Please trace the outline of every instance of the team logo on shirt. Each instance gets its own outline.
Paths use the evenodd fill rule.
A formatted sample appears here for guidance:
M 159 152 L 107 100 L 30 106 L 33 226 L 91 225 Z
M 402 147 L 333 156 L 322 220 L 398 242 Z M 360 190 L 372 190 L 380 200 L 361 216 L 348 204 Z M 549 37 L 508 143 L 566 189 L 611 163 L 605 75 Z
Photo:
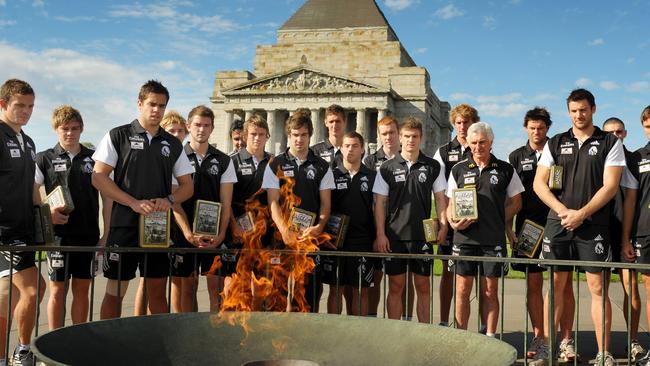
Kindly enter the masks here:
M 490 183 L 494 185 L 498 184 L 499 180 L 497 176 L 495 175 L 491 175 L 490 178 Z
M 81 169 L 83 173 L 85 173 L 89 174 L 93 172 L 93 165 L 89 162 L 88 162 L 84 164 Z
M 20 149 L 10 149 L 10 154 L 12 158 L 19 158 L 21 156 L 20 151 Z
M 170 153 L 170 149 L 169 146 L 163 145 L 161 149 L 161 154 L 166 157 L 169 157 Z
M 596 254 L 603 254 L 604 250 L 604 247 L 602 243 L 600 242 L 599 242 L 595 245 L 594 250 Z
M 426 173 L 422 172 L 420 172 L 418 176 L 418 180 L 421 184 L 422 183 L 426 182 L 427 178 L 427 177 Z
M 641 161 L 639 164 L 639 168 L 638 166 L 639 173 L 645 173 L 650 171 L 650 163 L 644 159 L 644 161 Z
M 314 165 L 311 165 L 306 168 L 306 175 L 307 179 L 314 180 L 316 177 L 316 172 L 314 167 L 312 166 Z
M 596 146 L 591 146 L 588 151 L 588 153 L 590 156 L 594 156 L 597 155 L 598 149 Z
M 452 162 L 456 162 L 459 161 L 459 153 L 457 152 L 450 152 L 448 156 L 448 161 Z
M 367 192 L 369 187 L 368 188 L 368 183 L 366 182 L 362 182 L 360 186 L 360 191 L 365 192 Z
M 565 155 L 570 155 L 574 152 L 572 152 L 573 148 L 571 147 L 562 147 L 560 153 L 560 154 Z
M 208 173 L 211 175 L 215 175 L 215 176 L 219 174 L 219 168 L 218 164 L 214 164 L 209 168 Z

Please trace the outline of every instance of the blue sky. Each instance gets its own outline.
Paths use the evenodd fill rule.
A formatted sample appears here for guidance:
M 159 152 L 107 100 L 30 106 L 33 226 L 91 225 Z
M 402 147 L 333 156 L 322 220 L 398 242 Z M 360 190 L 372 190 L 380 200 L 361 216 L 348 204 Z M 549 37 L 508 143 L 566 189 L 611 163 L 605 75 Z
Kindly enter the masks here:
M 629 134 L 626 144 L 631 150 L 646 144 L 639 122 L 640 111 L 650 103 L 650 35 L 647 21 L 650 17 L 650 1 L 548 1 L 514 0 L 493 1 L 377 0 L 396 33 L 417 64 L 429 70 L 432 88 L 439 98 L 454 105 L 464 102 L 476 105 L 483 120 L 492 124 L 496 131 L 495 154 L 502 158 L 526 140 L 521 125 L 525 111 L 537 105 L 549 107 L 554 121 L 551 133 L 567 130 L 570 126 L 564 100 L 571 89 L 579 86 L 589 88 L 595 95 L 598 108 L 594 121 L 599 124 L 608 117 L 617 116 L 627 123 Z M 216 70 L 252 70 L 256 44 L 275 44 L 276 31 L 302 4 L 301 0 L 144 1 L 134 2 L 104 1 L 0 0 L 0 80 L 16 77 L 30 81 L 37 93 L 35 112 L 26 130 L 35 139 L 38 149 L 44 149 L 57 142 L 49 126 L 51 111 L 59 104 L 71 104 L 80 110 L 87 125 L 82 140 L 96 143 L 109 128 L 128 122 L 136 117 L 137 88 L 147 79 L 157 78 L 167 85 L 171 93 L 170 108 L 186 114 L 193 105 L 208 103 Z

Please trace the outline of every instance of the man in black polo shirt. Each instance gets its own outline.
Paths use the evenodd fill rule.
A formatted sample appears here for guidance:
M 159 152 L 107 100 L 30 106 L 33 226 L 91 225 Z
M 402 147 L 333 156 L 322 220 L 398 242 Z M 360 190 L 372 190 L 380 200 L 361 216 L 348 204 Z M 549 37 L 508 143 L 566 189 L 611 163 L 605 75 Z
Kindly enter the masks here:
M 480 121 L 480 117 L 477 110 L 468 104 L 459 104 L 450 111 L 450 119 L 456 130 L 456 137 L 446 144 L 440 147 L 434 156 L 434 159 L 439 162 L 445 173 L 445 177 L 448 181 L 453 166 L 459 162 L 471 156 L 471 150 L 468 145 L 467 139 L 467 130 L 474 123 Z M 449 322 L 449 315 L 453 292 L 453 273 L 451 273 L 447 264 L 443 260 L 442 272 L 439 285 L 440 315 L 440 325 L 444 326 L 448 326 Z M 437 253 L 443 255 L 452 255 L 453 230 L 448 225 L 447 237 L 444 242 L 439 242 L 437 248 Z M 484 314 L 481 311 L 481 326 L 485 324 Z
M 524 124 L 528 137 L 527 144 L 515 150 L 509 155 L 509 162 L 515 169 L 522 182 L 525 190 L 522 194 L 522 207 L 516 217 L 515 231 L 512 232 L 512 222 L 506 223 L 506 232 L 511 245 L 516 242 L 516 233 L 519 233 L 525 220 L 528 219 L 542 226 L 546 224 L 549 209 L 533 191 L 533 183 L 538 162 L 548 138 L 547 134 L 552 122 L 549 112 L 543 108 L 537 107 L 528 111 L 524 118 Z M 524 272 L 528 271 L 527 298 L 528 310 L 533 328 L 534 337 L 527 349 L 527 357 L 532 359 L 544 342 L 544 310 L 542 289 L 543 285 L 543 273 L 545 269 L 537 265 L 511 264 L 513 270 Z M 572 337 L 572 329 L 574 317 L 574 311 L 565 311 L 560 322 L 562 341 L 560 347 L 560 357 L 566 362 L 574 361 L 575 355 L 574 341 Z M 572 282 L 569 277 L 562 297 L 565 309 L 573 309 L 575 305 L 575 300 L 572 288 Z M 513 250 L 513 257 L 524 257 L 515 250 Z
M 0 197 L 0 246 L 25 246 L 34 245 L 33 204 L 40 200 L 33 198 L 33 189 L 36 152 L 34 142 L 21 128 L 29 122 L 34 106 L 35 94 L 30 85 L 22 80 L 10 79 L 3 83 L 0 90 L 0 186 L 4 193 Z M 8 291 L 11 284 L 17 288 L 19 294 L 13 293 L 14 298 L 19 297 L 14 309 L 14 315 L 17 320 L 18 335 L 19 341 L 14 352 L 13 365 L 33 365 L 33 356 L 30 350 L 31 334 L 34 327 L 37 302 L 37 281 L 41 281 L 41 292 L 38 297 L 39 302 L 43 295 L 45 284 L 35 266 L 33 251 L 10 253 L 4 251 L 0 257 L 0 328 L 0 341 L 5 343 L 8 326 L 6 316 L 9 304 Z M 0 347 L 0 364 L 4 364 L 5 354 L 4 347 Z M 12 271 L 12 283 L 9 283 L 9 276 Z
M 567 106 L 572 122 L 572 128 L 566 132 L 555 135 L 547 143 L 538 164 L 534 185 L 535 192 L 550 209 L 542 243 L 542 254 L 545 259 L 587 260 L 605 262 L 611 260 L 608 225 L 610 212 L 609 203 L 616 194 L 625 161 L 622 145 L 616 137 L 601 130 L 593 124 L 593 115 L 596 111 L 595 97 L 586 89 L 575 89 L 567 99 Z M 614 359 L 608 351 L 611 322 L 611 304 L 607 293 L 602 298 L 602 288 L 608 286 L 608 280 L 603 281 L 601 275 L 602 267 L 584 267 L 592 300 L 592 314 L 598 346 L 597 363 L 614 364 Z M 571 273 L 571 268 L 559 267 L 554 279 L 556 294 L 563 294 L 565 285 Z M 553 166 L 563 168 L 561 189 L 554 193 L 549 186 L 549 178 Z M 554 300 L 555 313 L 555 323 L 565 310 L 558 295 Z M 533 365 L 545 364 L 547 357 L 545 349 L 537 353 Z M 603 300 L 606 305 L 605 315 L 601 310 Z M 545 329 L 545 339 L 549 338 L 549 329 Z M 601 328 L 603 315 L 605 319 L 605 329 Z M 545 311 L 545 323 L 549 324 L 549 320 Z M 550 304 L 547 296 L 545 302 Z
M 372 190 L 376 175 L 376 171 L 361 164 L 361 160 L 364 150 L 364 139 L 359 133 L 352 131 L 345 134 L 341 149 L 343 156 L 343 164 L 333 168 L 334 178 L 336 187 L 332 194 L 332 213 L 345 215 L 349 217 L 347 233 L 341 250 L 352 252 L 371 252 L 375 234 L 373 210 L 373 195 Z M 330 285 L 328 300 L 328 313 L 341 313 L 341 295 L 345 294 L 349 300 L 347 304 L 348 314 L 366 316 L 368 311 L 368 288 L 373 282 L 374 263 L 370 258 L 362 257 L 323 257 L 324 282 Z M 362 292 L 359 297 L 359 286 Z M 343 286 L 337 290 L 336 286 Z
M 230 131 L 230 135 L 233 147 L 231 154 L 235 153 L 246 146 L 245 138 L 243 132 L 243 120 L 235 120 L 232 125 Z
M 175 202 L 182 202 L 191 197 L 193 192 L 191 176 L 193 169 L 184 153 L 181 142 L 159 126 L 169 99 L 167 88 L 152 79 L 142 86 L 138 98 L 139 118 L 130 123 L 113 129 L 104 136 L 93 156 L 95 163 L 92 183 L 102 194 L 114 201 L 107 244 L 116 247 L 132 247 L 138 245 L 139 215 L 170 210 Z M 102 320 L 121 316 L 121 304 L 130 280 L 134 278 L 136 270 L 140 266 L 140 275 L 146 278 L 149 309 L 152 314 L 167 312 L 165 284 L 169 271 L 169 256 L 165 253 L 107 253 L 104 264 L 104 274 L 108 280 L 101 311 Z M 172 194 L 172 177 L 176 177 L 179 187 Z M 147 260 L 146 272 L 144 266 L 146 256 Z M 109 177 L 114 171 L 114 180 Z
M 399 123 L 397 119 L 392 116 L 386 116 L 377 122 L 377 136 L 381 143 L 381 147 L 375 153 L 364 156 L 363 164 L 370 169 L 377 170 L 385 161 L 394 157 L 400 151 L 399 136 Z M 376 317 L 381 295 L 381 283 L 383 275 L 383 260 L 380 258 L 374 258 L 374 272 L 373 285 L 370 287 L 368 295 L 368 315 Z M 408 291 L 408 304 L 405 300 L 404 311 L 408 308 L 410 316 L 412 314 L 414 295 L 412 280 L 407 281 Z
M 331 190 L 335 188 L 332 171 L 327 161 L 315 155 L 313 151 L 308 147 L 309 140 L 313 132 L 313 126 L 309 117 L 302 113 L 295 113 L 287 121 L 285 129 L 288 136 L 289 148 L 282 154 L 272 159 L 265 169 L 262 187 L 267 190 L 267 195 L 273 221 L 282 238 L 284 243 L 295 242 L 296 235 L 287 224 L 285 217 L 288 213 L 282 211 L 283 197 L 280 197 L 280 187 L 284 184 L 286 179 L 294 182 L 293 193 L 300 198 L 300 204 L 296 207 L 316 214 L 315 224 L 297 233 L 297 239 L 317 236 L 322 233 L 329 217 L 331 208 Z M 318 312 L 318 307 L 322 290 L 322 285 L 317 262 L 313 275 L 308 276 L 305 292 L 307 302 L 312 312 Z M 316 263 L 320 258 L 316 257 Z
M 475 188 L 477 196 L 478 221 L 465 218 L 454 222 L 454 202 L 450 203 L 447 212 L 447 217 L 454 231 L 452 255 L 498 257 L 507 256 L 505 232 L 506 222 L 510 221 L 521 207 L 521 193 L 524 189 L 519 178 L 511 165 L 498 159 L 491 153 L 494 137 L 491 127 L 485 122 L 476 122 L 470 126 L 467 132 L 467 139 L 472 152 L 471 156 L 455 165 L 452 169 L 448 183 L 447 196 L 453 200 L 455 188 Z M 470 298 L 474 278 L 478 273 L 481 283 L 480 290 L 484 305 L 483 309 L 486 315 L 486 336 L 495 336 L 499 311 L 498 288 L 499 278 L 505 274 L 507 270 L 503 263 L 491 262 L 476 262 L 455 260 L 453 264 L 456 275 L 456 312 L 455 316 L 458 328 L 467 329 L 470 312 Z
M 79 143 L 83 127 L 83 120 L 78 110 L 66 105 L 55 108 L 52 118 L 52 125 L 58 137 L 59 142 L 53 148 L 37 153 L 35 175 L 35 196 L 40 197 L 39 187 L 44 184 L 47 195 L 60 185 L 69 189 L 75 209 L 68 215 L 62 212 L 63 207 L 51 207 L 55 233 L 60 240 L 60 244 L 66 246 L 96 246 L 99 239 L 99 196 L 97 191 L 92 185 L 92 174 L 94 163 L 92 157 L 94 150 L 89 149 Z M 94 274 L 92 268 L 94 252 L 68 252 L 47 252 L 50 283 L 50 296 L 48 304 L 48 319 L 50 331 L 64 325 L 65 301 L 66 291 L 69 284 L 68 278 L 72 278 L 71 285 L 73 297 L 71 313 L 73 324 L 87 322 L 89 304 L 88 295 L 91 279 Z M 109 218 L 107 214 L 104 218 L 104 227 L 109 228 Z M 103 203 L 107 212 L 110 208 L 109 203 L 106 199 Z M 105 245 L 107 230 L 99 243 Z
M 375 209 L 376 239 L 374 245 L 375 252 L 390 253 L 432 254 L 432 244 L 425 241 L 424 230 L 422 221 L 431 217 L 431 192 L 435 195 L 437 211 L 442 223 L 437 240 L 444 240 L 447 228 L 444 213 L 447 203 L 444 194 L 446 183 L 443 172 L 438 162 L 420 152 L 420 144 L 422 136 L 422 122 L 410 116 L 400 127 L 400 139 L 402 151 L 381 166 L 377 175 L 373 189 L 375 196 Z M 429 309 L 430 284 L 428 278 L 431 274 L 432 262 L 427 259 L 416 259 L 408 260 L 387 258 L 385 271 L 389 278 L 389 290 L 387 302 L 388 317 L 392 319 L 399 319 L 402 313 L 402 295 L 405 287 L 407 270 L 414 272 L 414 283 L 417 296 L 417 315 L 420 322 L 426 323 L 430 322 Z
M 638 340 L 638 328 L 642 306 L 638 288 L 638 278 L 637 271 L 625 269 L 615 271 L 621 275 L 621 282 L 624 292 L 624 299 L 622 311 L 624 317 L 629 327 L 631 343 L 628 348 L 632 362 L 636 361 L 638 355 L 645 353 L 645 351 Z M 623 218 L 624 190 L 622 184 L 617 191 L 616 195 L 610 204 L 611 209 L 610 222 L 610 234 L 612 249 L 612 258 L 614 262 L 621 262 L 621 245 Z M 624 122 L 616 117 L 611 117 L 604 121 L 602 129 L 606 132 L 614 134 L 622 143 L 626 161 L 630 161 L 632 152 L 628 151 L 624 143 L 627 133 Z M 632 300 L 631 305 L 631 319 L 628 321 L 628 302 L 630 298 L 630 291 Z M 630 290 L 630 280 L 632 285 Z
M 629 155 L 627 162 L 627 168 L 623 176 L 621 185 L 625 187 L 621 249 L 622 260 L 650 265 L 650 142 Z M 640 119 L 642 127 L 648 141 L 650 141 L 650 104 L 642 111 Z M 650 269 L 640 270 L 646 292 L 646 309 L 650 304 Z M 650 350 L 643 358 L 637 361 L 637 365 L 644 366 L 650 365 Z M 650 313 L 646 313 L 646 322 L 650 325 Z
M 326 108 L 324 124 L 328 130 L 328 138 L 312 146 L 311 149 L 315 154 L 328 162 L 332 168 L 342 163 L 342 154 L 340 150 L 343 141 L 343 137 L 345 133 L 347 122 L 345 110 L 340 105 L 334 104 Z
M 174 215 L 176 223 L 182 234 L 176 236 L 176 246 L 183 247 L 214 248 L 220 246 L 224 242 L 231 215 L 231 203 L 233 192 L 233 185 L 237 180 L 233 165 L 229 156 L 209 144 L 209 138 L 214 128 L 214 115 L 211 109 L 201 105 L 192 109 L 188 116 L 187 125 L 191 140 L 184 146 L 184 152 L 195 170 L 192 176 L 194 188 L 192 197 L 174 207 Z M 209 272 L 215 260 L 216 255 L 211 253 L 202 253 L 197 255 L 191 254 L 185 254 L 180 262 L 177 257 L 176 276 L 183 278 L 181 303 L 184 311 L 192 311 L 192 304 L 195 298 L 195 277 L 199 274 L 206 276 L 207 287 L 211 311 L 219 311 L 221 300 L 220 290 L 224 290 L 225 276 L 230 275 L 221 272 L 213 273 Z M 221 211 L 219 225 L 219 233 L 217 237 L 197 235 L 192 232 L 192 224 L 194 220 L 196 200 L 203 200 L 221 203 Z M 227 250 L 227 245 L 221 247 Z

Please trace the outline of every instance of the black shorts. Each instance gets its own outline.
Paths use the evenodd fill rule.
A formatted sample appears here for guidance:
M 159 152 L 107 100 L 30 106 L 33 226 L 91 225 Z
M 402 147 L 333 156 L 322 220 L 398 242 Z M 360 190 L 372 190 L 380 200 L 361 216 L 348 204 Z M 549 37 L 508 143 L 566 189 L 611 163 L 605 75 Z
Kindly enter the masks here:
M 407 271 L 424 276 L 430 276 L 431 274 L 433 262 L 431 259 L 408 259 L 386 257 L 385 260 L 385 271 L 387 275 L 398 275 L 406 273 Z M 423 242 L 403 241 L 397 241 L 390 243 L 391 253 L 402 254 L 433 254 L 433 248 L 431 244 Z
M 13 252 L 3 251 L 0 256 L 0 278 L 9 276 L 11 268 L 13 268 L 13 273 L 18 272 L 35 266 L 35 251 Z M 0 250 L 2 246 L 27 246 L 28 241 L 25 239 L 12 239 L 0 238 Z
M 650 264 L 650 236 L 642 236 L 635 238 L 632 240 L 636 257 L 636 263 L 645 264 Z M 646 269 L 639 269 L 639 272 L 646 274 L 650 274 L 650 268 Z
M 169 276 L 170 270 L 170 259 L 167 253 L 154 252 L 148 253 L 120 253 L 107 251 L 107 256 L 104 260 L 104 276 L 109 279 L 126 281 L 135 278 L 136 270 L 139 269 L 141 277 L 150 278 L 161 278 Z M 134 243 L 138 243 L 138 231 L 137 227 L 121 227 L 110 229 L 108 239 L 108 247 L 133 247 Z
M 221 264 L 214 274 L 220 276 L 229 276 L 235 272 L 237 255 L 229 253 L 224 253 L 220 255 L 217 253 L 190 253 L 176 252 L 172 254 L 172 275 L 178 277 L 189 277 L 196 273 L 203 275 L 207 275 L 217 258 L 220 258 Z M 221 244 L 221 249 L 228 249 L 228 244 Z
M 616 262 L 618 263 L 622 262 L 621 257 L 621 249 L 622 225 L 619 221 L 614 218 L 611 218 L 609 228 L 610 236 L 609 234 L 610 239 L 610 243 L 612 255 L 612 262 Z
M 456 274 L 466 276 L 475 276 L 477 275 L 489 277 L 500 277 L 506 275 L 508 271 L 508 266 L 502 262 L 481 262 L 461 260 L 450 261 L 450 270 Z M 457 256 L 499 257 L 503 257 L 507 256 L 507 250 L 505 245 L 490 246 L 490 245 L 454 244 L 452 250 L 452 255 Z
M 568 231 L 561 226 L 560 220 L 549 219 L 545 227 L 544 235 L 540 259 L 570 260 L 606 262 L 611 262 L 612 257 L 611 252 L 609 230 L 607 226 L 584 223 L 576 230 L 572 232 Z M 581 266 L 580 269 L 589 272 L 601 272 L 603 267 L 589 267 Z M 556 266 L 556 270 L 561 271 L 573 271 L 573 266 Z
M 528 273 L 538 273 L 545 272 L 547 269 L 536 264 L 511 263 L 511 268 L 515 271 L 526 272 L 526 268 L 528 268 Z M 522 255 L 514 249 L 512 253 L 512 258 L 524 258 L 528 259 L 529 257 Z
M 61 282 L 70 277 L 81 279 L 91 279 L 94 275 L 95 270 L 94 263 L 95 252 L 55 252 L 47 252 L 48 276 L 51 281 Z M 83 239 L 61 238 L 59 243 L 63 246 L 88 246 L 89 243 L 97 242 L 97 238 L 87 240 Z
M 334 286 L 338 285 L 342 286 L 365 287 L 370 287 L 373 282 L 374 276 L 374 265 L 376 261 L 372 258 L 362 256 L 360 257 L 327 256 L 321 255 L 321 261 L 323 276 L 323 283 Z M 360 250 L 348 249 L 351 251 L 362 251 Z

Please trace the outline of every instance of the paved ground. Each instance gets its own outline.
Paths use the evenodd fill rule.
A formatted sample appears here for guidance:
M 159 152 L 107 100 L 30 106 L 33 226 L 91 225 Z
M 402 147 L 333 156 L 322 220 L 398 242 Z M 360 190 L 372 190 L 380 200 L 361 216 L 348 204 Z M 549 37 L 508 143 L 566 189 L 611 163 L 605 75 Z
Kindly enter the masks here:
M 504 330 L 503 339 L 519 349 L 519 356 L 522 357 L 525 325 L 525 289 L 523 280 L 509 279 L 505 281 L 504 306 Z M 580 312 L 578 319 L 578 326 L 579 332 L 577 345 L 579 354 L 584 355 L 584 362 L 592 362 L 596 352 L 592 322 L 590 316 L 590 299 L 586 283 L 582 282 L 579 290 Z M 622 287 L 620 283 L 613 283 L 610 290 L 613 308 L 612 343 L 612 350 L 620 365 L 627 364 L 627 360 L 624 351 L 627 336 L 625 331 L 626 327 L 622 313 L 623 305 Z M 92 310 L 93 319 L 99 319 L 99 309 L 105 288 L 105 281 L 103 277 L 99 277 L 96 281 L 96 287 Z M 123 315 L 128 316 L 133 315 L 133 301 L 137 282 L 133 281 L 127 293 L 124 304 Z M 199 311 L 208 311 L 208 298 L 204 279 L 201 279 L 198 293 Z M 46 293 L 45 301 L 41 304 L 39 322 L 38 333 L 42 334 L 47 331 L 46 303 L 48 294 Z M 640 339 L 643 345 L 650 345 L 650 338 L 647 334 L 647 326 L 645 320 L 645 309 L 644 307 L 640 328 Z M 470 330 L 476 331 L 477 327 L 476 314 L 476 303 L 473 303 L 472 314 L 470 321 Z M 326 310 L 327 287 L 322 297 L 321 308 L 322 313 Z M 15 324 L 13 324 L 11 342 L 11 350 L 16 340 Z M 438 323 L 438 310 L 434 309 L 434 322 Z M 642 287 L 640 296 L 644 299 L 645 293 Z M 383 313 L 383 304 L 380 304 L 380 317 Z M 72 324 L 69 316 L 66 320 L 67 325 Z M 440 277 L 435 277 L 435 287 Z M 435 290 L 434 299 L 437 299 L 437 288 Z M 71 299 L 69 295 L 68 304 Z M 437 300 L 434 305 L 437 306 Z

